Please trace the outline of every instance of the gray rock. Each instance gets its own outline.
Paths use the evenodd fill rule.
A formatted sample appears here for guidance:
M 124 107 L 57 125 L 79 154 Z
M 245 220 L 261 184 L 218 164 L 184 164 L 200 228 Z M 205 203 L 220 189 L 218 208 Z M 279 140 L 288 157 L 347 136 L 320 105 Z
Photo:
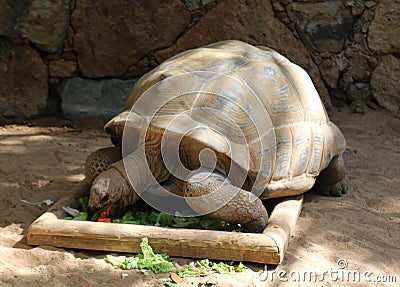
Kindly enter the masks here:
M 47 86 L 48 75 L 47 74 L 47 69 L 38 53 L 28 45 L 22 43 L 18 43 L 5 39 L 0 38 L 0 118 L 12 117 L 13 118 L 28 118 L 36 116 L 45 109 L 46 105 L 48 91 Z
M 45 0 L 27 0 L 23 1 L 7 0 L 0 0 L 0 35 L 15 37 L 23 37 L 28 39 L 38 47 L 47 52 L 58 52 L 61 50 L 63 41 L 66 35 L 67 28 L 69 24 L 70 8 L 70 0 L 55 0 L 51 1 Z
M 400 53 L 400 0 L 380 0 L 376 8 L 375 16 L 369 28 L 368 39 L 368 44 L 370 49 L 377 53 Z
M 325 2 L 312 3 L 304 2 L 294 2 L 286 6 L 290 19 L 295 22 L 301 37 L 314 51 L 321 52 L 332 52 L 336 53 L 341 51 L 345 42 L 351 31 L 354 20 L 350 8 L 345 7 L 341 1 L 327 1 Z
M 61 104 L 61 108 L 63 116 L 68 119 L 74 119 L 86 117 L 97 117 L 107 120 L 124 109 L 125 103 L 136 80 L 121 80 L 117 79 L 97 80 L 85 79 L 76 77 L 74 78 L 66 79 L 62 81 L 60 86 Z
M 377 68 L 374 71 L 371 78 L 371 83 L 372 91 L 374 98 L 378 101 L 379 105 L 390 111 L 394 112 L 398 112 L 400 109 L 400 92 L 399 94 L 400 86 L 400 60 L 392 55 L 383 56 L 381 61 Z
M 152 51 L 171 45 L 190 23 L 191 17 L 184 3 L 179 0 L 163 1 L 96 1 L 95 8 L 92 0 L 81 0 L 76 2 L 76 6 L 71 19 L 75 33 L 74 44 L 74 49 L 77 55 L 79 68 L 82 76 L 89 78 L 112 78 L 122 76 L 138 61 Z

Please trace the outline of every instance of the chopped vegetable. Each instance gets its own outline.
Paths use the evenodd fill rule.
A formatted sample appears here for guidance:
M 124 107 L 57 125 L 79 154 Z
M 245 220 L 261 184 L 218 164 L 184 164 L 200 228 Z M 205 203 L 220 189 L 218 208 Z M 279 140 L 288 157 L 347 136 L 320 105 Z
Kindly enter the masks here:
M 236 266 L 235 271 L 236 272 L 243 272 L 248 269 L 242 262 L 239 262 L 238 266 Z
M 88 212 L 80 211 L 79 210 L 69 207 L 65 207 L 63 206 L 62 208 L 65 212 L 73 217 L 73 220 L 86 221 L 88 216 L 87 213 Z
M 100 215 L 102 211 L 100 208 L 99 210 L 98 210 L 94 213 L 90 219 L 92 221 L 97 221 L 100 216 Z
M 97 220 L 99 222 L 104 222 L 111 223 L 111 218 L 108 217 L 108 212 L 105 210 L 101 212 L 100 215 Z
M 110 218 L 111 212 L 113 208 L 112 204 L 107 205 L 105 208 L 97 210 L 94 214 L 89 215 L 88 206 L 88 197 L 79 198 L 80 208 L 81 210 L 74 209 L 69 207 L 63 207 L 66 212 L 73 217 L 74 220 L 88 220 L 88 217 L 91 216 L 89 220 L 93 221 L 118 223 L 127 224 L 146 225 L 162 227 L 191 228 L 240 232 L 247 232 L 247 230 L 240 225 L 204 216 L 198 217 L 186 217 L 181 213 L 177 211 L 174 216 L 160 212 L 149 210 L 140 210 L 136 208 L 132 210 L 128 210 L 121 218 Z M 69 216 L 62 219 L 71 219 Z
M 170 275 L 170 279 L 175 283 L 180 284 L 184 283 L 183 279 L 180 277 L 175 273 L 171 273 Z
M 62 209 L 68 214 L 69 214 L 74 217 L 77 217 L 81 215 L 81 211 L 78 210 L 70 207 L 64 207 L 63 205 Z
M 152 249 L 148 242 L 148 238 L 142 238 L 140 245 L 142 252 L 137 255 L 133 257 L 118 256 L 106 255 L 105 261 L 111 264 L 116 268 L 120 268 L 126 270 L 134 269 L 147 270 L 151 270 L 156 273 L 164 273 L 169 272 L 175 270 L 174 265 L 169 260 L 168 254 L 155 254 Z
M 88 197 L 81 197 L 83 198 L 79 198 L 79 203 L 82 211 L 87 212 L 88 212 Z
M 126 269 L 122 267 L 124 266 L 126 260 L 126 256 L 117 256 L 107 255 L 105 259 L 106 262 L 111 264 L 114 268 L 117 268 Z
M 177 283 L 175 283 L 169 278 L 160 278 L 159 280 L 165 285 L 163 286 L 172 287 L 181 287 L 181 285 Z
M 87 274 L 91 274 L 94 273 L 95 269 L 93 268 L 91 268 L 86 271 Z
M 234 266 L 233 262 L 226 263 L 222 262 L 217 263 L 209 260 L 210 259 L 203 259 L 189 264 L 183 269 L 177 271 L 178 276 L 182 278 L 189 277 L 206 275 L 211 272 L 214 272 L 224 274 L 233 274 L 236 272 L 243 272 L 248 268 L 240 262 L 237 266 Z
M 53 203 L 54 202 L 50 199 L 46 199 L 39 202 L 32 202 L 22 199 L 19 200 L 22 202 L 30 205 L 34 205 L 38 207 L 38 208 L 42 208 L 43 203 L 44 204 L 48 206 L 52 205 Z
M 122 273 L 121 275 L 121 279 L 124 279 L 128 277 L 129 275 L 126 273 Z
M 173 222 L 173 217 L 169 215 L 164 213 L 160 213 L 153 211 L 152 212 L 148 211 L 140 211 L 140 210 L 135 212 L 129 211 L 127 211 L 124 216 L 120 219 L 113 219 L 112 222 L 115 223 L 136 224 L 139 225 L 151 225 L 164 227 L 169 226 L 171 226 Z

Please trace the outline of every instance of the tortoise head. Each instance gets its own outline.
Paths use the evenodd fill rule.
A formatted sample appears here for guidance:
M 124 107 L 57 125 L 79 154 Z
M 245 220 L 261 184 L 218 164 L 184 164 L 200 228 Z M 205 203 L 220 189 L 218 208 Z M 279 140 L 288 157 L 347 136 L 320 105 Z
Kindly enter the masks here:
M 115 216 L 120 215 L 124 211 L 125 207 L 131 204 L 130 199 L 131 198 L 130 194 L 132 193 L 136 195 L 134 191 L 132 191 L 129 185 L 125 179 L 117 169 L 113 168 L 109 168 L 108 170 L 100 174 L 95 180 L 91 188 L 88 206 L 92 210 L 96 210 L 101 209 L 112 206 L 111 215 Z

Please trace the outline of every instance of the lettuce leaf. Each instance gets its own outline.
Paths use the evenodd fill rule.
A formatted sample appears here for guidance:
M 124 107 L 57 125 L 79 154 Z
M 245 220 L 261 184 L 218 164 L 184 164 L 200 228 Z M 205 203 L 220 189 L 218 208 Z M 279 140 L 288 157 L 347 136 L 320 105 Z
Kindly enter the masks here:
M 140 247 L 142 252 L 137 255 L 133 257 L 106 255 L 105 261 L 111 264 L 116 268 L 120 268 L 126 270 L 134 269 L 145 270 L 150 270 L 156 273 L 164 273 L 169 272 L 175 270 L 174 265 L 169 260 L 168 254 L 155 254 L 152 249 L 148 242 L 148 238 L 142 238 L 140 243 Z

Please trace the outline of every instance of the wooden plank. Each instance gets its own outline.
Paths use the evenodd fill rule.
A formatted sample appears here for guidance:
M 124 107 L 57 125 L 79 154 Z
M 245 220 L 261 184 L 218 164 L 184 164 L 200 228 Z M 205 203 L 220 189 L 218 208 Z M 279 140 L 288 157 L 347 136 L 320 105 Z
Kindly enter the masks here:
M 303 196 L 302 195 L 298 196 L 290 197 L 282 199 L 274 208 L 269 218 L 268 224 L 263 233 L 271 237 L 275 241 L 279 251 L 280 255 L 282 261 L 289 242 L 290 241 L 290 237 L 295 226 L 298 218 L 300 214 L 303 202 Z
M 140 252 L 139 243 L 142 237 L 147 237 L 154 251 L 160 253 L 166 252 L 172 256 L 198 258 L 205 258 L 223 260 L 246 261 L 268 264 L 278 264 L 282 261 L 284 252 L 290 238 L 290 232 L 294 225 L 298 215 L 298 208 L 290 217 L 287 213 L 282 213 L 282 209 L 290 208 L 294 205 L 301 208 L 301 201 L 297 200 L 284 201 L 278 204 L 279 209 L 273 211 L 267 227 L 264 233 L 242 233 L 178 228 L 170 228 L 124 224 L 118 224 L 84 221 L 74 221 L 58 219 L 66 215 L 61 206 L 76 206 L 76 200 L 69 198 L 63 198 L 54 205 L 52 209 L 40 216 L 28 229 L 27 240 L 29 245 L 48 245 L 67 248 L 136 253 Z M 280 228 L 274 228 L 278 223 Z M 284 219 L 279 218 L 281 213 Z

